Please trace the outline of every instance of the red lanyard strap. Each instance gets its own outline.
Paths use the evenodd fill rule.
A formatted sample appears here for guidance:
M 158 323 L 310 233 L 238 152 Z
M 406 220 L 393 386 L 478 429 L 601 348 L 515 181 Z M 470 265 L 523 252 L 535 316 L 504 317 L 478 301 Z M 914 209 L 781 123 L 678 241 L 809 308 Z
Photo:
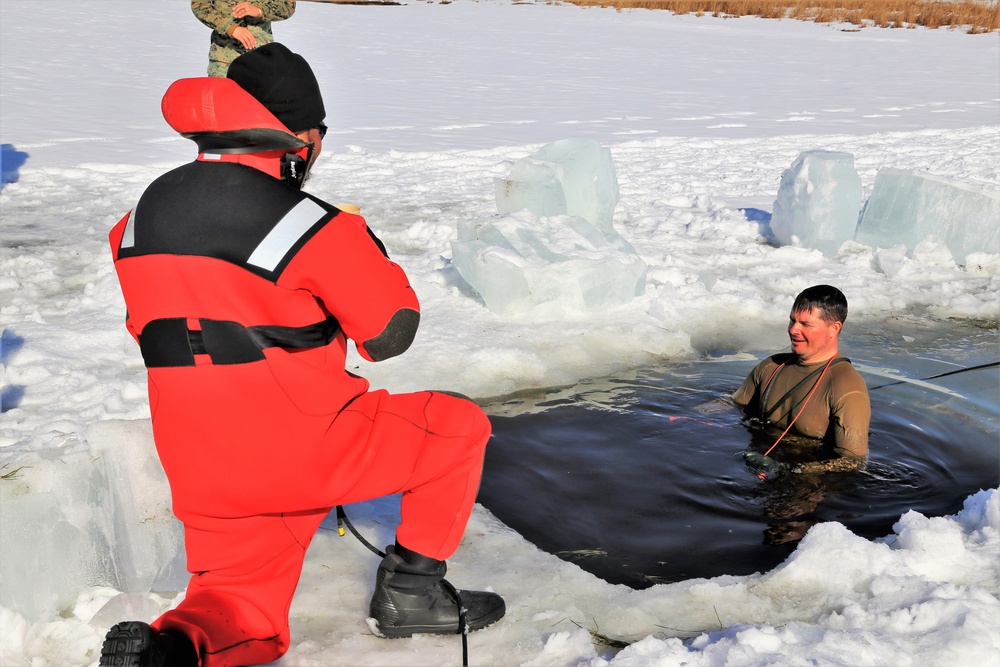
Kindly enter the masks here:
M 759 404 L 760 417 L 761 421 L 769 422 L 771 416 L 778 407 L 805 383 L 817 375 L 825 372 L 828 367 L 834 363 L 842 361 L 851 361 L 845 357 L 838 356 L 830 361 L 821 369 L 817 369 L 804 377 L 775 402 L 769 410 L 765 410 L 772 380 L 774 379 L 782 367 L 788 363 L 787 361 L 778 366 L 772 373 L 764 387 Z
M 791 421 L 788 426 L 771 447 L 764 453 L 767 457 L 791 429 L 797 420 L 803 413 L 806 407 L 816 391 L 829 368 L 835 361 L 846 360 L 846 358 L 840 357 L 830 359 L 820 371 L 815 371 L 808 376 L 801 382 L 797 384 L 793 390 L 802 384 L 805 380 L 819 372 L 819 376 L 801 406 L 798 412 Z M 784 397 L 780 400 L 784 401 Z

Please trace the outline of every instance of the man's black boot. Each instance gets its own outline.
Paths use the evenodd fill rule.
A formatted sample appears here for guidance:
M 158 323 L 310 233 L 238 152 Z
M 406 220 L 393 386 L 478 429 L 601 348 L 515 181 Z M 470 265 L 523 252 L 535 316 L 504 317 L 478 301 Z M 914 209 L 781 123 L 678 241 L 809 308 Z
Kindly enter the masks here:
M 198 667 L 199 661 L 193 645 L 186 635 L 176 631 L 155 632 L 146 622 L 126 621 L 116 625 L 108 631 L 102 648 L 99 667 Z
M 460 605 L 464 612 L 464 623 L 469 631 L 480 629 L 502 618 L 505 612 L 504 600 L 494 592 L 458 591 L 445 580 L 446 566 L 445 562 L 423 556 L 397 544 L 387 547 L 385 556 L 378 568 L 375 591 L 370 604 L 369 624 L 373 632 L 380 636 L 392 638 L 408 637 L 418 633 L 443 634 L 456 634 L 460 632 Z

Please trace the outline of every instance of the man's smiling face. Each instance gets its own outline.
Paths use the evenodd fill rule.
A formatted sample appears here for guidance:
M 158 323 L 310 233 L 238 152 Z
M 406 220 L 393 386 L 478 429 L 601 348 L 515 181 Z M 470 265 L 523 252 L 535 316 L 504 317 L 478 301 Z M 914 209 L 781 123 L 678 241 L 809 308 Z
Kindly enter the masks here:
M 821 310 L 813 308 L 808 310 L 793 311 L 789 317 L 788 333 L 790 338 L 792 351 L 798 356 L 801 363 L 816 363 L 828 360 L 838 354 L 838 337 L 843 324 L 837 321 L 829 322 L 823 319 Z

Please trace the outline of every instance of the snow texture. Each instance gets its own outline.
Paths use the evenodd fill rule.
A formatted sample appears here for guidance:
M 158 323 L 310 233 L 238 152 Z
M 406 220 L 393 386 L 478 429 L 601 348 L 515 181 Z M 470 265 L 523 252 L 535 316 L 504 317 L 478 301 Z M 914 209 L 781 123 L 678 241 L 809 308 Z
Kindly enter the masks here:
M 727 350 L 754 357 L 785 346 L 784 323 L 792 297 L 808 284 L 835 283 L 848 295 L 857 331 L 876 331 L 887 321 L 919 326 L 944 319 L 997 323 L 1000 254 L 984 245 L 959 258 L 945 239 L 925 239 L 908 248 L 847 240 L 832 258 L 810 247 L 775 246 L 767 223 L 783 171 L 805 150 L 850 153 L 867 198 L 880 171 L 896 168 L 995 192 L 1000 181 L 1000 40 L 953 31 L 862 29 L 750 18 L 726 19 L 545 4 L 461 1 L 379 7 L 300 2 L 293 18 L 274 25 L 276 36 L 311 61 L 325 93 L 330 130 L 308 190 L 333 203 L 355 203 L 410 277 L 424 309 L 418 340 L 403 357 L 372 365 L 351 354 L 350 369 L 393 391 L 444 388 L 483 398 Z M 0 269 L 3 374 L 0 413 L 0 665 L 95 666 L 105 630 L 123 617 L 150 621 L 183 596 L 178 524 L 167 512 L 169 493 L 153 450 L 142 358 L 123 326 L 124 309 L 107 246 L 107 233 L 156 176 L 193 158 L 194 145 L 170 131 L 159 114 L 160 96 L 172 80 L 204 74 L 209 35 L 182 0 L 162 0 L 128 12 L 119 1 L 0 3 L 0 139 L 4 145 Z M 949 517 L 905 513 L 884 540 L 865 540 L 833 522 L 814 526 L 788 560 L 771 572 L 685 581 L 638 591 L 610 584 L 534 547 L 478 506 L 449 571 L 456 586 L 492 588 L 508 600 L 507 617 L 468 639 L 471 665 L 689 667 L 789 665 L 920 666 L 1000 664 L 1000 495 L 985 488 Z M 544 145 L 567 138 L 588 138 L 611 150 L 621 198 L 613 212 L 613 228 L 647 266 L 642 293 L 611 309 L 533 309 L 503 317 L 456 272 L 452 247 L 463 225 L 504 224 L 496 209 L 494 181 Z M 281 666 L 459 664 L 461 643 L 453 636 L 386 641 L 370 635 L 364 620 L 376 562 L 356 540 L 323 529 L 311 548 L 291 612 L 292 645 Z M 347 508 L 355 525 L 376 543 L 391 543 L 399 499 L 388 498 Z M 620 652 L 599 638 L 628 643 Z M 992 231 L 964 218 L 964 228 Z

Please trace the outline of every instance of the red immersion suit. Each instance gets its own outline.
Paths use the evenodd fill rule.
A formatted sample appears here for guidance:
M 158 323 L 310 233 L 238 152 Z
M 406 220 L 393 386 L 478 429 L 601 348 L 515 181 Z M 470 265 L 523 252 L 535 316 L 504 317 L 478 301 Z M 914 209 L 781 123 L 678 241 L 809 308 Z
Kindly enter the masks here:
M 419 303 L 402 269 L 390 260 L 363 220 L 285 184 L 280 178 L 282 156 L 306 150 L 264 107 L 231 80 L 205 78 L 176 81 L 163 100 L 166 121 L 205 150 L 196 161 L 169 172 L 150 184 L 133 210 L 113 228 L 109 238 L 128 313 L 126 326 L 139 343 L 148 371 L 148 389 L 156 447 L 170 483 L 175 515 L 184 523 L 188 568 L 192 575 L 184 601 L 152 624 L 156 630 L 178 629 L 192 638 L 204 667 L 257 664 L 278 659 L 289 645 L 288 611 L 309 541 L 332 506 L 402 492 L 397 542 L 423 555 L 443 561 L 457 549 L 476 497 L 490 424 L 473 402 L 435 391 L 398 395 L 369 390 L 368 381 L 344 370 L 348 337 L 367 360 L 380 361 L 408 348 L 419 320 Z M 254 152 L 212 154 L 210 147 L 250 144 Z

